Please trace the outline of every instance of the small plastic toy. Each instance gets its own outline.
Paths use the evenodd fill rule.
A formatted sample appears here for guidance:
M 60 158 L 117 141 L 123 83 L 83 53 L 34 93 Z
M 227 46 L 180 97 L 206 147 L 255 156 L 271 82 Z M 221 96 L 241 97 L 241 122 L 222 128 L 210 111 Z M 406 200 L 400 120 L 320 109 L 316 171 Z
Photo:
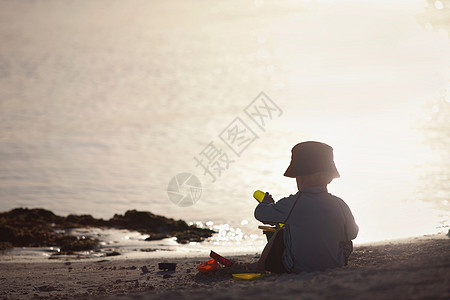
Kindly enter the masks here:
M 264 192 L 260 190 L 256 190 L 253 194 L 253 196 L 257 201 L 262 202 L 265 196 L 265 193 Z
M 164 270 L 173 271 L 176 269 L 176 263 L 158 263 L 158 266 L 160 270 Z
M 207 273 L 215 270 L 219 268 L 219 266 L 217 260 L 213 259 L 211 259 L 200 264 L 197 268 L 198 271 L 202 273 Z
M 260 279 L 264 278 L 264 274 L 258 273 L 238 273 L 236 274 L 232 274 L 234 280 L 253 280 Z
M 223 265 L 227 267 L 230 267 L 233 263 L 229 260 L 223 257 L 215 252 L 211 250 L 210 255 L 210 257 L 216 260 Z

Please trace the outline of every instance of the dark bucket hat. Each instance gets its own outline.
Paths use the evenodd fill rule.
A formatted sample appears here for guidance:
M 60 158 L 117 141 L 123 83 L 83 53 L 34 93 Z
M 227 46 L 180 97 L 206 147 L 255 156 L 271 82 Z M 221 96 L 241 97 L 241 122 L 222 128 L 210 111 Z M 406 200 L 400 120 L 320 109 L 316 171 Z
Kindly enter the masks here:
M 330 146 L 324 143 L 312 141 L 306 141 L 308 142 L 303 142 L 296 145 L 292 148 L 292 155 L 290 164 L 283 176 L 295 178 L 295 177 L 309 175 L 320 172 L 327 171 L 331 173 L 334 178 L 339 178 L 340 176 L 333 159 L 333 148 Z

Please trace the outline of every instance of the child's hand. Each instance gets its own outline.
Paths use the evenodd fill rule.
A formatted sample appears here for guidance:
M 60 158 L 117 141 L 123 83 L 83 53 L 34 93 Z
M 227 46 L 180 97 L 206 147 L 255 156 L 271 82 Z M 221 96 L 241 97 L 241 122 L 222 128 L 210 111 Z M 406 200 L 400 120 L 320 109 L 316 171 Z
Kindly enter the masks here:
M 267 192 L 266 192 L 264 197 L 262 201 L 262 202 L 269 203 L 274 203 L 274 201 L 271 195 Z

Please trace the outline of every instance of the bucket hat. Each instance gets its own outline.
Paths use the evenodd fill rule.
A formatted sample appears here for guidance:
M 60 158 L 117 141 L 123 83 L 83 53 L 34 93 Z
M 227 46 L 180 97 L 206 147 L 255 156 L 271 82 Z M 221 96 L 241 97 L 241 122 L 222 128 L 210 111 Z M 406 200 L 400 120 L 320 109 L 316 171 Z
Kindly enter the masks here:
M 340 176 L 333 159 L 333 148 L 330 146 L 324 143 L 312 141 L 308 141 L 297 144 L 291 149 L 292 155 L 290 164 L 283 176 L 294 178 L 298 176 L 304 176 L 326 171 L 331 173 L 334 178 L 339 178 Z

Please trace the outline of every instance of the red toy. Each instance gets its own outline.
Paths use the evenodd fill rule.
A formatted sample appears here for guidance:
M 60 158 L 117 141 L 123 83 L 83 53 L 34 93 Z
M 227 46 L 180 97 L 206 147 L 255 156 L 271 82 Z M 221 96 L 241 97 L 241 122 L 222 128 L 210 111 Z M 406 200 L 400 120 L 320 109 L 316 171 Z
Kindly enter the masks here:
M 216 260 L 220 263 L 227 267 L 230 267 L 233 263 L 229 260 L 225 258 L 211 250 L 210 255 L 210 257 Z
M 219 268 L 218 262 L 215 259 L 211 259 L 211 260 L 201 263 L 197 268 L 198 271 L 202 273 L 207 273 L 215 270 Z

